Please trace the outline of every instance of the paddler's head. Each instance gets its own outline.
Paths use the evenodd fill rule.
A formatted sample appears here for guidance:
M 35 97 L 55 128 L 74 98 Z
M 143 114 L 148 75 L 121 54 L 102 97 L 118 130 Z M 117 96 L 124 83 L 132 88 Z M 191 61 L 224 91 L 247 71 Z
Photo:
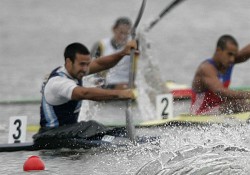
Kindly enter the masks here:
M 65 66 L 67 70 L 70 75 L 71 76 L 76 79 L 81 80 L 83 76 L 87 75 L 89 71 L 89 65 L 91 61 L 90 53 L 87 47 L 80 43 L 72 43 L 65 48 L 64 56 L 65 60 Z
M 127 43 L 130 33 L 131 33 L 132 23 L 130 19 L 126 17 L 121 17 L 116 20 L 114 25 L 113 26 L 113 33 L 114 35 L 112 40 L 112 44 L 115 48 L 119 48 L 123 46 Z
M 215 55 L 214 57 L 215 59 L 222 67 L 227 68 L 232 65 L 235 61 L 236 56 L 238 52 L 238 44 L 235 38 L 230 35 L 224 35 L 220 37 L 217 43 Z

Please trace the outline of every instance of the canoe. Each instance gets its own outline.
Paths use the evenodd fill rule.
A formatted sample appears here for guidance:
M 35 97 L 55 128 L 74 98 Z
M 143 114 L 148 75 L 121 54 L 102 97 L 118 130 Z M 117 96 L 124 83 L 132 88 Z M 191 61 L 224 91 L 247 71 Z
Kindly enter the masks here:
M 245 112 L 241 113 L 224 115 L 196 115 L 184 114 L 180 114 L 180 115 L 170 119 L 165 119 L 148 121 L 140 123 L 139 127 L 140 126 L 143 127 L 156 126 L 181 125 L 200 124 L 207 124 L 205 125 L 214 124 L 226 124 L 231 125 L 244 124 L 249 123 L 250 116 L 250 112 Z
M 134 121 L 135 127 L 139 128 L 142 127 L 150 127 L 167 126 L 171 125 L 171 126 L 176 125 L 180 125 L 201 124 L 238 124 L 247 123 L 250 118 L 250 112 L 245 112 L 241 113 L 224 115 L 199 115 L 181 114 L 173 118 L 167 119 L 152 120 L 146 121 Z M 106 123 L 101 123 L 106 126 L 115 127 L 125 127 L 125 123 L 123 123 L 104 122 Z M 38 125 L 28 125 L 27 127 L 27 131 L 32 132 L 36 132 L 40 129 Z
M 189 99 L 190 98 L 192 94 L 192 90 L 190 86 L 189 85 L 176 83 L 173 81 L 167 81 L 165 84 L 166 88 L 172 93 L 175 100 L 185 99 Z
M 117 137 L 108 135 L 104 135 L 101 140 L 96 140 L 78 139 L 74 138 L 70 139 L 66 139 L 54 140 L 53 141 L 40 144 L 37 144 L 32 142 L 24 143 L 2 144 L 0 144 L 0 152 L 7 152 L 26 151 L 32 151 L 45 150 L 60 149 L 64 148 L 71 149 L 88 149 L 96 147 L 111 148 L 132 146 L 133 144 L 128 138 L 124 137 Z M 154 144 L 154 145 L 158 143 L 159 139 L 159 137 L 153 136 L 139 136 L 141 137 L 137 137 L 135 141 L 137 145 L 140 144 L 150 143 Z
M 168 126 L 184 125 L 197 124 L 207 124 L 205 125 L 213 124 L 241 124 L 248 123 L 250 118 L 250 112 L 245 112 L 241 113 L 224 115 L 199 115 L 181 114 L 179 115 L 169 119 L 149 120 L 150 121 L 136 122 L 135 120 L 135 126 L 138 127 L 149 127 Z M 115 126 L 124 126 L 124 124 L 122 124 L 116 123 Z M 112 124 L 108 123 L 105 124 L 112 127 Z
M 95 147 L 108 147 L 108 148 L 112 147 L 131 146 L 132 142 L 127 138 L 123 137 L 105 136 L 100 140 L 95 140 L 73 139 L 68 139 L 60 140 L 56 142 L 43 144 L 41 145 L 37 145 L 31 142 L 29 143 L 0 144 L 0 152 L 25 151 L 31 151 L 49 149 L 58 149 L 62 148 L 77 149 L 81 148 L 83 149 L 87 149 Z M 135 121 L 135 126 L 140 128 L 141 127 L 153 127 L 182 126 L 188 126 L 220 124 L 227 125 L 238 125 L 245 124 L 249 123 L 250 116 L 250 112 L 241 113 L 226 115 L 198 115 L 182 114 L 170 119 L 165 119 L 145 121 L 143 122 Z M 137 137 L 136 142 L 137 144 L 150 143 L 154 144 L 159 142 L 160 137 L 154 136 L 140 136 L 142 137 Z M 105 124 L 109 126 L 124 127 L 124 124 L 118 123 L 114 123 L 112 124 L 108 123 Z M 28 130 L 30 130 L 30 126 L 28 126 Z M 38 129 L 37 125 L 35 129 Z M 34 124 L 33 127 L 33 132 L 34 130 Z
M 39 104 L 41 101 L 41 99 L 37 97 L 38 98 L 22 98 L 14 99 L 4 100 L 0 100 L 0 105 L 18 105 L 33 104 Z
M 172 81 L 167 81 L 165 85 L 166 85 L 166 86 L 170 91 L 173 94 L 174 100 L 177 100 L 190 99 L 192 95 L 192 90 L 190 86 L 183 84 L 179 84 Z M 231 87 L 229 88 L 233 90 L 246 91 L 250 91 L 250 87 L 248 86 L 240 86 L 236 87 Z

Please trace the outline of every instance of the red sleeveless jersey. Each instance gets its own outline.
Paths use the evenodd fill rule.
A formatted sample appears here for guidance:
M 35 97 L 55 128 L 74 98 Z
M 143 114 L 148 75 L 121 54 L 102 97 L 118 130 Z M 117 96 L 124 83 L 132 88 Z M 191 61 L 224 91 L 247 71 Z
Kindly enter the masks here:
M 223 101 L 220 97 L 211 91 L 210 90 L 206 90 L 206 91 L 199 93 L 194 92 L 196 91 L 192 91 L 192 96 L 191 114 L 199 115 L 200 114 L 215 114 L 219 112 L 219 108 Z M 234 65 L 231 65 L 226 71 L 224 74 L 218 73 L 217 75 L 219 79 L 223 84 L 224 87 L 227 88 L 229 87 L 231 78 L 232 70 Z M 213 59 L 209 59 L 205 60 L 207 61 L 211 64 L 217 69 L 217 68 Z

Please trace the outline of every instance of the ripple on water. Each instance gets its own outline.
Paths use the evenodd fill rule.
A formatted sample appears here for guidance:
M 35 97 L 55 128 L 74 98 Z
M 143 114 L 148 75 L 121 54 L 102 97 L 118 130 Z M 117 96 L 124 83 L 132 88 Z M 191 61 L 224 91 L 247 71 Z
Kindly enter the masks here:
M 213 126 L 189 127 L 180 127 L 162 130 L 164 137 L 161 142 L 162 143 L 158 157 L 148 162 L 138 169 L 137 173 L 138 175 L 145 174 L 155 174 L 159 175 L 176 174 L 190 174 L 194 175 L 211 174 L 247 174 L 250 170 L 249 162 L 250 164 L 249 141 L 249 125 L 228 126 L 214 125 Z

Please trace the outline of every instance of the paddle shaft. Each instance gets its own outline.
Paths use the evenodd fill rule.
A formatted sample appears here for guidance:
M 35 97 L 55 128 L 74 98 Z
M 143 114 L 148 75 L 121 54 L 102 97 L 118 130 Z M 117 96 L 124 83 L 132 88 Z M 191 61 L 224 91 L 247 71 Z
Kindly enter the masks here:
M 131 99 L 127 101 L 126 114 L 126 127 L 128 134 L 129 139 L 135 144 L 135 127 L 133 123 L 132 112 L 132 101 Z M 132 49 L 130 55 L 130 64 L 129 77 L 129 81 L 128 85 L 130 89 L 133 88 L 134 82 L 134 63 L 135 49 Z M 141 7 L 135 22 L 133 27 L 132 28 L 131 36 L 134 41 L 136 34 L 136 29 L 139 23 L 145 8 L 146 2 L 146 0 L 143 0 L 142 3 Z
M 153 28 L 165 14 L 166 14 L 172 9 L 176 6 L 183 1 L 185 0 L 176 0 L 174 1 L 165 8 L 154 21 L 151 22 L 148 28 L 146 28 L 146 30 L 147 32 Z

